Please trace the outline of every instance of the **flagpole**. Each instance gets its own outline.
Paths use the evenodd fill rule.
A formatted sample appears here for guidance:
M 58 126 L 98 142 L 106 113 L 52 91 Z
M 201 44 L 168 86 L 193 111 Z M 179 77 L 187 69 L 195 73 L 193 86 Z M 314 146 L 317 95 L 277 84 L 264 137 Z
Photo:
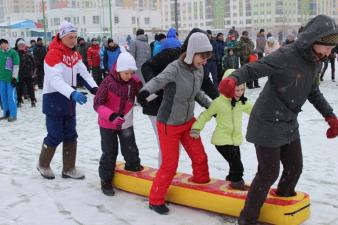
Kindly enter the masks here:
M 44 36 L 44 43 L 46 47 L 47 44 L 47 33 L 46 24 L 45 9 L 45 4 L 44 0 L 42 0 L 42 6 L 43 20 Z

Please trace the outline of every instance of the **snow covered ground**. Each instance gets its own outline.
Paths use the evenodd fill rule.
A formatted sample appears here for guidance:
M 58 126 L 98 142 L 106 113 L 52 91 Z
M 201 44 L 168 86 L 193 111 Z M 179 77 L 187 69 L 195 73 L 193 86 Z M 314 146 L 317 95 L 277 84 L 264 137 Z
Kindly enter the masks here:
M 93 98 L 89 96 L 89 102 L 83 106 L 77 106 L 78 112 L 77 120 L 79 137 L 77 165 L 86 172 L 86 179 L 82 181 L 76 181 L 61 178 L 61 149 L 60 146 L 52 162 L 52 166 L 56 175 L 56 180 L 45 180 L 37 173 L 36 166 L 42 141 L 46 133 L 44 117 L 41 111 L 41 91 L 37 91 L 38 103 L 36 108 L 31 108 L 28 102 L 18 111 L 18 120 L 14 123 L 0 121 L 0 225 L 106 225 L 162 225 L 166 224 L 189 225 L 207 225 L 235 224 L 235 219 L 221 215 L 177 205 L 170 204 L 170 215 L 161 216 L 148 209 L 148 202 L 146 198 L 121 191 L 117 191 L 116 196 L 112 197 L 105 196 L 101 193 L 97 169 L 99 158 L 101 154 L 99 132 L 97 122 L 97 116 L 92 107 Z M 307 225 L 338 225 L 338 165 L 337 161 L 338 149 L 338 138 L 329 141 L 324 134 L 328 126 L 321 116 L 310 104 L 306 103 L 299 117 L 304 159 L 304 169 L 296 190 L 307 192 L 311 197 L 311 218 L 303 224 Z M 158 149 L 150 122 L 147 117 L 142 114 L 140 107 L 136 107 L 134 120 L 137 143 L 140 151 L 140 156 L 143 164 L 152 167 L 157 167 L 157 159 Z M 211 134 L 215 125 L 213 119 L 202 132 L 202 137 L 209 159 L 210 174 L 214 178 L 224 179 L 228 169 L 227 164 L 210 143 Z M 257 164 L 254 147 L 249 143 L 245 142 L 241 147 L 243 161 L 245 169 L 245 180 L 250 183 L 256 171 Z M 321 85 L 321 90 L 338 115 L 338 85 L 329 80 L 330 69 L 328 69 L 326 79 Z M 191 163 L 184 150 L 180 156 L 179 171 L 191 173 Z M 261 89 L 247 90 L 248 100 L 255 101 Z M 245 131 L 248 117 L 245 117 L 243 127 Z M 196 116 L 203 110 L 197 106 Z

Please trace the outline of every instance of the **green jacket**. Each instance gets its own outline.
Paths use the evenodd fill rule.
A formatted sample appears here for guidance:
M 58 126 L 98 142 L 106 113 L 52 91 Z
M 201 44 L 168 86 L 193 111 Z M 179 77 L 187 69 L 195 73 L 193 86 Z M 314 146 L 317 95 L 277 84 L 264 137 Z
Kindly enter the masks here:
M 247 102 L 244 104 L 240 101 L 236 103 L 235 107 L 232 107 L 231 100 L 222 95 L 221 95 L 213 101 L 208 109 L 202 113 L 200 115 L 195 123 L 193 124 L 192 129 L 202 130 L 207 122 L 216 114 L 216 121 L 217 125 L 213 133 L 211 143 L 214 145 L 218 145 L 220 146 L 225 145 L 229 145 L 240 146 L 242 142 L 243 138 L 242 133 L 242 113 L 244 112 L 248 114 L 251 112 L 253 105 Z
M 10 69 L 12 70 L 6 69 L 6 63 L 8 58 L 11 58 L 13 66 L 16 65 L 18 66 L 20 62 L 19 56 L 17 52 L 13 49 L 10 49 L 7 51 L 6 52 L 1 49 L 0 50 L 0 80 L 3 81 L 7 82 L 11 82 L 12 77 L 13 73 L 13 68 Z

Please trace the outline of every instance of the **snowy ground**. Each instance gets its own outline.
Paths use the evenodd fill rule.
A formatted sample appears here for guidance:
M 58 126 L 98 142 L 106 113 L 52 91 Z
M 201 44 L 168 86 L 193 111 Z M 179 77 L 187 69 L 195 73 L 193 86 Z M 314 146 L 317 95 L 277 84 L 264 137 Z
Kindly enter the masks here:
M 100 137 L 95 113 L 92 107 L 92 96 L 86 106 L 78 106 L 78 124 L 79 142 L 77 165 L 86 172 L 86 179 L 82 181 L 67 180 L 61 178 L 61 149 L 59 148 L 52 162 L 52 166 L 57 175 L 55 180 L 46 180 L 39 175 L 36 169 L 36 165 L 42 141 L 46 133 L 44 116 L 41 112 L 41 91 L 37 91 L 38 103 L 36 108 L 31 108 L 28 102 L 18 111 L 18 121 L 12 124 L 1 120 L 0 129 L 0 225 L 71 225 L 75 224 L 88 225 L 160 225 L 169 224 L 192 225 L 209 225 L 234 224 L 235 220 L 221 215 L 177 205 L 170 204 L 171 213 L 167 216 L 161 216 L 148 209 L 148 203 L 146 198 L 117 190 L 116 197 L 108 197 L 101 194 L 97 168 L 100 155 Z M 338 225 L 338 182 L 337 178 L 338 168 L 337 160 L 338 138 L 329 141 L 324 134 L 328 126 L 311 104 L 306 103 L 299 117 L 304 159 L 304 170 L 296 189 L 309 193 L 311 197 L 311 218 L 303 224 L 307 225 Z M 141 158 L 143 164 L 152 167 L 157 167 L 157 146 L 150 123 L 147 117 L 142 115 L 140 107 L 135 107 L 135 130 Z M 211 121 L 202 133 L 202 138 L 208 154 L 211 177 L 223 179 L 228 171 L 227 163 L 223 160 L 210 143 L 210 139 L 214 126 L 214 121 Z M 243 161 L 245 168 L 245 180 L 251 183 L 257 166 L 254 148 L 252 144 L 245 142 L 241 147 Z M 329 81 L 329 68 L 320 89 L 338 114 L 338 84 Z M 185 152 L 182 152 L 178 171 L 191 173 L 190 161 Z M 252 102 L 258 95 L 261 89 L 247 90 L 247 95 Z M 247 117 L 244 117 L 243 129 L 247 124 Z M 201 112 L 201 108 L 197 107 L 196 116 Z

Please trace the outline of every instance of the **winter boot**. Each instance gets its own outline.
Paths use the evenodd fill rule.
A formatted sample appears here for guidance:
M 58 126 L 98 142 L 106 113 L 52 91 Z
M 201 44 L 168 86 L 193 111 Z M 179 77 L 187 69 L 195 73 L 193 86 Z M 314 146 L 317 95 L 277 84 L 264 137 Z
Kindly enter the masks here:
M 152 210 L 153 210 L 157 213 L 161 215 L 168 215 L 169 213 L 169 209 L 165 204 L 159 205 L 155 205 L 149 204 L 149 208 Z
M 79 170 L 75 168 L 76 155 L 77 149 L 77 141 L 75 141 L 71 142 L 63 143 L 63 166 L 62 177 L 65 178 L 80 179 L 84 179 L 85 177 L 85 175 Z
M 135 172 L 141 171 L 145 168 L 143 166 L 139 164 L 137 165 L 131 165 L 126 163 L 124 168 L 125 170 Z
M 15 117 L 9 117 L 8 120 L 8 122 L 14 122 L 18 119 Z
M 245 183 L 243 180 L 241 181 L 234 182 L 232 181 L 229 186 L 233 189 L 245 191 L 249 190 L 249 186 L 245 185 Z
M 54 179 L 55 177 L 55 176 L 51 168 L 50 167 L 50 163 L 55 153 L 56 149 L 56 147 L 49 147 L 43 143 L 42 148 L 39 158 L 39 161 L 37 167 L 37 169 L 44 178 L 49 179 Z
M 101 189 L 103 193 L 104 194 L 108 196 L 114 196 L 115 194 L 114 189 L 112 183 L 112 181 L 110 180 L 101 180 Z

